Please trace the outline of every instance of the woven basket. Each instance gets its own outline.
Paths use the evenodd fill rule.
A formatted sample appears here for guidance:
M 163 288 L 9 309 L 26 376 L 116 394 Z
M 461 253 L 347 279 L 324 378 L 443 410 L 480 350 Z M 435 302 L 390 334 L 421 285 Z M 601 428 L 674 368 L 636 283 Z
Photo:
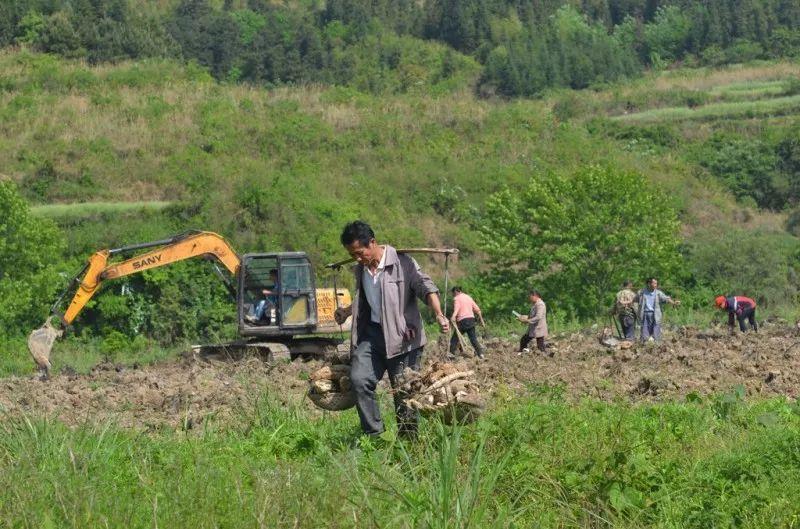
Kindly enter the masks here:
M 310 389 L 308 393 L 309 398 L 317 407 L 330 411 L 342 411 L 354 407 L 356 403 L 356 398 L 355 393 L 351 391 L 346 393 L 334 392 L 330 392 L 322 394 L 317 393 Z

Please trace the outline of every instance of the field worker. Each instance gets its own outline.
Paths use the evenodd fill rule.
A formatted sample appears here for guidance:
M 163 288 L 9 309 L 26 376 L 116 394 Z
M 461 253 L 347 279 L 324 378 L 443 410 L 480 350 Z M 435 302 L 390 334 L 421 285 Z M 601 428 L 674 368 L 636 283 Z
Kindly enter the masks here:
M 455 352 L 459 342 L 459 338 L 456 329 L 462 333 L 467 334 L 476 354 L 479 359 L 484 359 L 483 349 L 477 338 L 476 331 L 476 321 L 475 314 L 479 318 L 481 326 L 485 328 L 485 323 L 480 308 L 475 302 L 472 297 L 463 292 L 462 288 L 458 286 L 454 286 L 451 290 L 454 297 L 453 311 L 451 321 L 455 327 L 450 340 L 449 351 L 451 355 Z
M 624 282 L 622 290 L 617 293 L 614 308 L 614 315 L 617 317 L 622 329 L 623 338 L 627 340 L 634 340 L 635 336 L 636 310 L 636 294 L 633 290 L 633 282 L 629 280 Z
M 528 330 L 520 339 L 519 355 L 530 352 L 528 345 L 531 340 L 535 338 L 536 340 L 537 349 L 542 352 L 546 352 L 546 347 L 545 340 L 548 335 L 548 329 L 546 319 L 546 306 L 540 294 L 537 290 L 529 290 L 529 299 L 532 305 L 529 316 L 522 315 L 518 316 L 519 321 L 528 324 Z
M 351 306 L 337 309 L 335 316 L 337 323 L 342 323 L 352 314 L 351 343 L 353 347 L 351 358 L 351 382 L 357 398 L 356 405 L 363 433 L 373 436 L 383 433 L 384 427 L 375 393 L 377 384 L 387 370 L 392 387 L 396 387 L 405 368 L 418 370 L 422 351 L 426 338 L 417 299 L 424 300 L 433 311 L 442 332 L 449 332 L 449 323 L 442 311 L 437 288 L 429 276 L 422 271 L 414 259 L 404 254 L 398 254 L 393 246 L 377 244 L 372 228 L 367 223 L 357 220 L 346 225 L 341 233 L 340 242 L 357 263 L 354 268 L 355 280 L 355 295 Z M 399 434 L 412 437 L 416 434 L 417 413 L 406 406 L 397 393 L 394 399 Z
M 731 333 L 735 333 L 735 325 L 734 320 L 738 319 L 740 329 L 743 333 L 747 331 L 745 321 L 748 321 L 753 330 L 757 333 L 758 329 L 755 312 L 756 310 L 756 303 L 753 299 L 743 296 L 733 296 L 727 297 L 718 295 L 715 299 L 715 305 L 722 310 L 727 310 L 728 314 L 728 326 Z
M 640 290 L 637 294 L 635 300 L 638 305 L 637 313 L 641 327 L 641 338 L 642 342 L 652 339 L 659 342 L 661 338 L 662 304 L 666 303 L 678 306 L 681 302 L 668 296 L 658 289 L 658 281 L 656 277 L 652 277 L 647 280 L 646 287 Z

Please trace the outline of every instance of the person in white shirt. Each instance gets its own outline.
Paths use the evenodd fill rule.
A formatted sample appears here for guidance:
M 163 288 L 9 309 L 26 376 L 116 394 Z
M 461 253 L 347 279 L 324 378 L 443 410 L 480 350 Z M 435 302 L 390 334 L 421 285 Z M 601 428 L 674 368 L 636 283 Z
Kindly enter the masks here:
M 363 431 L 369 435 L 377 435 L 385 431 L 375 393 L 376 385 L 388 370 L 391 386 L 396 388 L 405 368 L 419 369 L 420 356 L 426 339 L 417 299 L 424 300 L 433 311 L 442 332 L 449 332 L 449 323 L 441 309 L 438 289 L 429 276 L 422 271 L 416 261 L 408 255 L 400 254 L 390 245 L 378 245 L 372 228 L 364 221 L 354 221 L 344 227 L 340 241 L 357 263 L 354 269 L 356 291 L 352 306 L 336 309 L 335 320 L 341 323 L 352 314 L 351 355 L 351 382 L 357 398 L 357 409 Z M 399 434 L 409 436 L 416 435 L 417 413 L 406 406 L 401 395 L 394 394 Z

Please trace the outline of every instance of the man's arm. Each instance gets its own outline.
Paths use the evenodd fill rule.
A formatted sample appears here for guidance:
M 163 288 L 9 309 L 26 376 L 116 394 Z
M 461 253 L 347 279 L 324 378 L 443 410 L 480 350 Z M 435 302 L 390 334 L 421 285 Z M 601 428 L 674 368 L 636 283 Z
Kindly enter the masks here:
M 449 332 L 449 321 L 442 311 L 440 301 L 438 289 L 428 274 L 422 271 L 415 259 L 408 257 L 411 266 L 404 266 L 404 274 L 412 292 L 420 299 L 424 301 L 433 311 L 442 332 Z M 403 258 L 400 257 L 402 267 Z
M 659 301 L 662 303 L 667 303 L 673 305 L 679 305 L 681 301 L 677 300 L 676 300 L 660 291 L 659 292 Z
M 485 327 L 485 322 L 480 308 L 473 300 L 473 311 L 477 314 L 479 319 L 482 326 Z
M 437 323 L 438 323 L 442 332 L 449 332 L 449 321 L 442 311 L 438 292 L 430 292 L 426 298 L 426 303 L 434 313 L 436 316 Z
M 439 290 L 429 275 L 422 271 L 416 260 L 408 256 L 404 256 L 410 261 L 410 266 L 404 266 L 404 272 L 405 278 L 416 297 L 427 304 L 429 303 L 427 298 L 430 293 L 436 293 L 438 298 Z M 402 263 L 404 257 L 400 257 Z
M 527 323 L 531 325 L 536 325 L 541 320 L 541 316 L 538 312 L 535 305 L 534 306 L 532 312 L 532 314 L 528 319 Z

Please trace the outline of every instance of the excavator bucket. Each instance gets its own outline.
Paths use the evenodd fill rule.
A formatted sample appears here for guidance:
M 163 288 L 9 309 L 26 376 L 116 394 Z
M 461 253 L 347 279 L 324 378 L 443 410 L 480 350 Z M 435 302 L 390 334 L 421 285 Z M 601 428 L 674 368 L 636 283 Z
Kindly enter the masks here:
M 50 354 L 55 340 L 63 334 L 63 330 L 55 328 L 49 318 L 41 327 L 31 332 L 28 338 L 28 347 L 30 352 L 40 371 L 42 378 L 47 378 L 49 369 L 51 367 L 50 358 Z

